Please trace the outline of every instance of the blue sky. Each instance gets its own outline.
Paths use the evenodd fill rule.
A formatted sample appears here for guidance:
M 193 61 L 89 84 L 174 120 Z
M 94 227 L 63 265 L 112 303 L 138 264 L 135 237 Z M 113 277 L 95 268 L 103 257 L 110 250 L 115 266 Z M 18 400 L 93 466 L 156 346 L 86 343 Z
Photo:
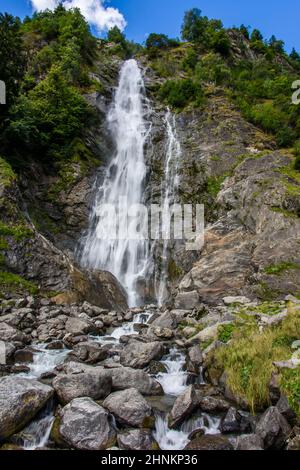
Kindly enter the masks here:
M 174 37 L 179 36 L 183 15 L 186 10 L 193 7 L 198 7 L 207 16 L 221 19 L 226 27 L 243 23 L 260 29 L 267 38 L 274 34 L 285 41 L 287 50 L 291 50 L 293 46 L 300 51 L 300 36 L 299 32 L 300 10 L 300 4 L 299 0 L 260 0 L 255 0 L 239 2 L 235 0 L 111 0 L 104 2 L 106 6 L 117 8 L 123 15 L 127 21 L 126 34 L 128 38 L 138 42 L 143 42 L 148 34 L 152 32 L 162 32 Z M 0 0 L 0 12 L 7 11 L 15 15 L 22 17 L 32 12 L 32 6 L 29 0 Z M 48 0 L 35 0 L 41 2 Z

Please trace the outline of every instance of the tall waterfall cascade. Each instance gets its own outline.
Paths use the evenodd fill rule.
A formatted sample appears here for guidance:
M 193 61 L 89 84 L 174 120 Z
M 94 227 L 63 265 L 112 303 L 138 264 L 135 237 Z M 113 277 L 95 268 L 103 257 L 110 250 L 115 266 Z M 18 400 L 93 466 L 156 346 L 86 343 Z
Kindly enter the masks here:
M 81 260 L 83 265 L 90 268 L 106 270 L 114 274 L 128 292 L 128 302 L 131 307 L 139 305 L 140 301 L 137 291 L 137 285 L 140 279 L 145 278 L 150 257 L 149 240 L 142 236 L 138 239 L 132 239 L 122 235 L 124 227 L 128 225 L 128 208 L 143 203 L 144 199 L 143 195 L 145 183 L 146 171 L 144 148 L 150 129 L 145 119 L 146 107 L 144 103 L 144 85 L 141 72 L 135 60 L 128 60 L 123 65 L 120 74 L 119 84 L 107 119 L 109 128 L 115 142 L 116 152 L 106 172 L 104 180 L 98 188 L 91 216 L 89 233 L 86 238 Z M 112 215 L 103 217 L 102 207 L 118 207 L 118 215 L 117 220 Z M 139 233 L 143 234 L 147 228 L 148 221 L 140 217 Z M 111 238 L 112 233 L 118 235 Z
M 182 152 L 180 143 L 178 139 L 176 128 L 176 120 L 168 108 L 165 118 L 165 123 L 167 139 L 164 169 L 164 180 L 162 181 L 161 196 L 161 205 L 163 213 L 170 214 L 170 209 L 176 202 L 177 191 L 179 183 L 179 165 Z M 170 239 L 167 235 L 163 241 L 161 260 L 160 266 L 161 264 L 157 293 L 158 306 L 162 306 L 168 295 L 168 289 L 167 285 L 168 277 L 169 250 L 170 246 Z

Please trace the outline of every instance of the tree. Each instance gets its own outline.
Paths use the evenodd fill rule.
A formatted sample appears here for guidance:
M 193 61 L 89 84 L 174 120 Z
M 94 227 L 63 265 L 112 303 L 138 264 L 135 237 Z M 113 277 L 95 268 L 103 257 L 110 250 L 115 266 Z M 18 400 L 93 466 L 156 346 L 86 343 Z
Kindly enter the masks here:
M 12 142 L 20 148 L 26 149 L 41 156 L 47 156 L 59 158 L 65 158 L 65 149 L 69 146 L 71 141 L 79 135 L 90 117 L 89 108 L 85 100 L 76 88 L 69 84 L 65 78 L 65 74 L 59 66 L 53 66 L 45 79 L 40 82 L 35 88 L 26 95 L 22 95 L 12 110 L 10 127 L 8 131 Z
M 262 42 L 263 40 L 263 36 L 261 32 L 257 29 L 254 29 L 251 35 L 251 42 L 255 42 L 257 41 Z
M 240 27 L 240 31 L 243 35 L 245 38 L 249 40 L 250 39 L 249 26 L 247 28 L 243 23 Z
M 295 48 L 293 48 L 291 54 L 290 52 L 290 57 L 293 61 L 300 62 L 300 56 L 298 52 L 297 52 Z
M 12 105 L 18 94 L 20 86 L 21 80 L 24 74 L 25 62 L 25 58 L 21 33 L 20 31 L 21 25 L 20 19 L 6 13 L 4 14 L 0 14 L 0 80 L 4 81 L 6 85 L 6 97 L 8 106 Z
M 165 34 L 161 34 L 151 33 L 148 37 L 146 41 L 146 47 L 148 50 L 151 49 L 167 49 L 170 45 L 170 39 Z
M 205 31 L 207 27 L 208 23 L 208 17 L 202 17 L 202 13 L 200 9 L 194 8 L 185 13 L 181 34 L 183 39 L 192 42 L 200 42 L 204 37 Z
M 272 35 L 269 41 L 269 45 L 275 52 L 279 53 L 283 53 L 284 51 L 284 45 L 285 45 L 284 41 L 280 40 L 279 40 L 273 35 Z

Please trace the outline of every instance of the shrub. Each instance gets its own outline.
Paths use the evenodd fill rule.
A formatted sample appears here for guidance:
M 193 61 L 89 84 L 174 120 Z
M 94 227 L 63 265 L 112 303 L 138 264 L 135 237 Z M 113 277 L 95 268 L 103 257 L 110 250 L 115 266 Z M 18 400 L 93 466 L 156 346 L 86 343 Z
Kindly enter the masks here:
M 184 79 L 180 80 L 169 80 L 163 84 L 160 90 L 160 94 L 161 98 L 165 101 L 171 106 L 175 108 L 183 108 L 187 105 L 192 102 L 196 105 L 200 105 L 203 101 L 203 92 L 201 86 L 196 84 L 193 80 L 189 79 Z

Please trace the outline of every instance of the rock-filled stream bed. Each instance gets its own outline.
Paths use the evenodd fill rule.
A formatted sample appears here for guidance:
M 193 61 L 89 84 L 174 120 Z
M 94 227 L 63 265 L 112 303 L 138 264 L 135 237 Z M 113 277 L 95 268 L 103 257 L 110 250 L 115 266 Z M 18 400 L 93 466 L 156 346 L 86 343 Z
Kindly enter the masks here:
M 192 317 L 192 311 L 176 310 L 162 312 L 154 305 L 136 309 L 130 309 L 124 313 L 109 312 L 86 303 L 72 306 L 57 306 L 45 299 L 39 304 L 8 307 L 2 316 L 1 329 L 6 332 L 7 350 L 11 347 L 8 364 L 1 368 L 0 390 L 1 414 L 0 434 L 3 449 L 18 448 L 27 450 L 61 448 L 101 450 L 106 449 L 150 450 L 217 449 L 231 450 L 244 444 L 260 448 L 259 438 L 253 434 L 256 419 L 248 412 L 236 409 L 222 393 L 221 389 L 206 383 L 203 377 L 203 355 L 198 344 L 194 345 L 180 338 L 180 329 L 176 328 L 184 319 Z M 6 323 L 13 314 L 19 329 Z

